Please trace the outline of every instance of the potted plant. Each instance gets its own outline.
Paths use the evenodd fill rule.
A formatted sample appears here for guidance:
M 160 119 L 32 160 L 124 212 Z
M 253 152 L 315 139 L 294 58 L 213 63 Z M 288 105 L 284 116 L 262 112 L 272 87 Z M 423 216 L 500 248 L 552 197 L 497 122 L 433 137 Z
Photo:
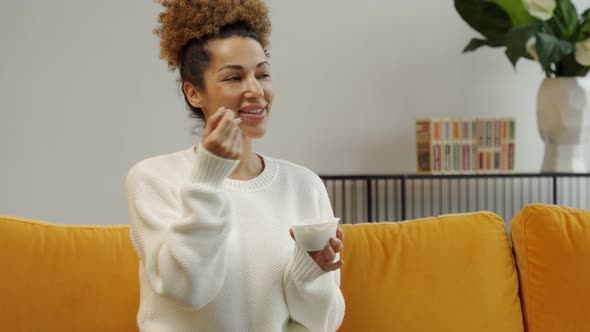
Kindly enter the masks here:
M 546 76 L 540 86 L 537 97 L 537 121 L 540 135 L 545 143 L 545 153 L 542 168 L 544 172 L 588 172 L 585 160 L 585 146 L 590 138 L 590 80 L 586 76 L 590 68 L 590 8 L 579 14 L 571 0 L 454 0 L 456 10 L 466 23 L 482 35 L 482 38 L 473 38 L 462 52 L 472 52 L 484 46 L 496 48 L 504 47 L 507 58 L 514 67 L 521 58 L 537 61 Z

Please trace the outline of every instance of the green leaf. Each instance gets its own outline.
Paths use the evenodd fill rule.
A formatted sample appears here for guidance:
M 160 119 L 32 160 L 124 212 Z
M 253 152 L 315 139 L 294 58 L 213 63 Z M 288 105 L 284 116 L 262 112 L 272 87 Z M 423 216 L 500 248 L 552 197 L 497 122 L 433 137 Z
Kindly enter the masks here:
M 476 50 L 483 46 L 496 47 L 504 46 L 501 44 L 495 43 L 488 40 L 473 38 L 464 49 L 463 53 L 475 51 Z
M 558 64 L 557 62 L 556 66 L 555 75 L 561 77 L 565 77 L 586 76 L 590 68 L 582 65 L 578 63 L 575 59 L 575 53 L 573 52 L 564 57 Z
M 570 0 L 557 0 L 556 7 L 553 17 L 548 21 L 555 26 L 560 38 L 570 40 L 574 33 L 578 24 L 578 20 L 577 11 L 575 7 Z
M 590 34 L 590 8 L 589 8 L 582 13 L 581 17 L 582 21 L 579 25 L 578 28 L 578 33 L 574 40 L 579 41 L 587 39 Z
M 486 40 L 474 38 L 475 39 L 471 39 L 471 40 L 465 48 L 464 47 L 463 53 L 470 52 L 474 51 L 483 46 L 485 46 L 487 45 L 487 41 Z
M 534 21 L 534 18 L 530 15 L 525 6 L 523 0 L 487 0 L 487 1 L 495 3 L 499 5 L 509 16 L 513 26 L 526 25 Z
M 505 40 L 506 50 L 506 54 L 513 66 L 516 66 L 517 61 L 522 57 L 526 58 L 531 59 L 531 57 L 528 53 L 526 49 L 526 43 L 532 36 L 533 38 L 538 31 L 539 33 L 540 25 L 538 22 L 534 22 L 526 26 L 521 26 L 513 27 L 506 35 Z
M 587 39 L 588 35 L 590 35 L 590 21 L 586 22 L 582 25 L 580 30 L 581 34 L 582 35 L 577 37 L 579 38 L 576 38 L 576 41 L 580 41 L 586 39 Z
M 508 48 L 506 48 L 505 53 L 509 60 L 515 69 L 518 61 L 521 56 L 512 50 Z
M 536 34 L 536 49 L 539 55 L 539 60 L 544 70 L 547 72 L 553 71 L 552 67 L 551 65 L 560 61 L 575 50 L 575 46 L 570 42 L 561 40 L 552 35 L 541 32 Z
M 497 44 L 502 42 L 506 33 L 511 29 L 511 21 L 508 15 L 498 4 L 486 1 L 487 0 L 454 0 L 454 4 L 457 11 L 465 22 L 488 39 L 492 43 Z

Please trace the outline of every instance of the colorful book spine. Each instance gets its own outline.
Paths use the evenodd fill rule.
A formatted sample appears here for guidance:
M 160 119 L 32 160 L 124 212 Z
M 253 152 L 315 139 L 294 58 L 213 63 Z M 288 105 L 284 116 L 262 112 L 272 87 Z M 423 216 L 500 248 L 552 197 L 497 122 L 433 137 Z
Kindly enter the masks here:
M 508 167 L 509 171 L 513 171 L 514 170 L 515 162 L 515 134 L 516 130 L 515 121 L 514 117 L 507 120 L 509 124 L 508 127 Z
M 431 140 L 432 124 L 432 119 L 416 119 L 416 134 L 417 168 L 417 172 L 421 174 L 430 174 L 432 171 L 432 149 L 431 151 L 432 144 Z
M 492 149 L 493 157 L 493 170 L 496 174 L 500 172 L 501 154 L 501 137 L 502 119 L 493 119 L 493 145 Z
M 471 172 L 476 173 L 478 170 L 478 151 L 479 153 L 477 136 L 478 130 L 478 122 L 476 118 L 475 120 L 471 120 L 470 142 L 471 146 Z
M 452 120 L 448 119 L 441 120 L 443 132 L 442 142 L 443 150 L 443 173 L 452 173 L 453 166 L 452 145 L 451 121 Z
M 485 119 L 477 119 L 477 151 L 478 157 L 477 164 L 478 162 L 477 169 L 477 173 L 481 173 L 485 172 L 486 168 L 486 161 L 485 163 L 486 157 L 486 130 Z
M 443 156 L 442 155 L 442 127 L 440 119 L 432 119 L 432 126 L 433 129 L 432 134 L 432 154 L 433 168 L 432 170 L 434 174 L 440 174 L 443 168 L 442 161 Z
M 479 173 L 491 173 L 510 172 L 514 170 L 515 150 L 515 118 L 509 118 L 444 119 L 422 118 L 416 120 L 416 130 L 417 172 L 421 174 L 428 174 Z
M 472 150 L 471 137 L 471 121 L 466 120 L 462 120 L 461 123 L 461 172 L 465 173 L 469 173 L 472 171 L 471 162 L 472 159 L 471 154 Z
M 494 121 L 491 119 L 486 119 L 485 122 L 485 172 L 488 173 L 493 171 L 493 137 L 494 127 L 493 129 Z
M 509 119 L 503 118 L 501 121 L 501 139 L 500 146 L 501 144 L 500 160 L 501 158 L 500 167 L 500 171 L 505 172 L 509 171 L 509 146 L 508 148 L 509 140 Z
M 452 137 L 451 141 L 452 151 L 452 168 L 451 173 L 460 173 L 462 170 L 462 152 L 461 129 L 461 120 L 454 119 L 451 120 L 452 126 Z

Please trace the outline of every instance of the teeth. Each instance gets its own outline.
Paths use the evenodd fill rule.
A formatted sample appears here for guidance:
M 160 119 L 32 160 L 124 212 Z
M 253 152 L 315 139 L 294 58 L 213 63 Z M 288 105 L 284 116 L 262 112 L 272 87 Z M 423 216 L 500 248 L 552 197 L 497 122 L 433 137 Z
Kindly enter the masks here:
M 262 109 L 256 109 L 258 110 L 244 111 L 240 111 L 244 113 L 255 114 L 262 112 Z

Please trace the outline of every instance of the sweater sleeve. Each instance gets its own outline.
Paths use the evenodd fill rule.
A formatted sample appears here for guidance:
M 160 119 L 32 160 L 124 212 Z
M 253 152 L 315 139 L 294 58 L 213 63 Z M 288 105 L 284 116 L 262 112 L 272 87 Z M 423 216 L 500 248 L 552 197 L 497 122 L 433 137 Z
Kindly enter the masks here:
M 223 181 L 235 168 L 239 162 L 218 157 L 207 151 L 203 146 L 199 146 L 196 155 L 196 161 L 190 178 L 179 188 L 174 188 L 160 169 L 139 164 L 130 170 L 126 180 L 126 188 L 130 221 L 130 235 L 132 243 L 144 268 L 145 276 L 155 293 L 170 298 L 191 309 L 200 309 L 216 297 L 223 284 L 226 267 L 225 250 L 231 224 L 230 215 L 230 207 L 224 194 L 221 189 Z
M 315 262 L 308 253 L 295 244 L 294 253 L 285 271 L 283 283 L 286 300 L 292 319 L 313 332 L 336 331 L 343 321 L 345 306 L 344 299 L 340 289 L 340 270 L 325 272 Z M 319 213 L 321 217 L 334 217 L 326 190 L 321 180 L 317 179 L 319 195 Z

